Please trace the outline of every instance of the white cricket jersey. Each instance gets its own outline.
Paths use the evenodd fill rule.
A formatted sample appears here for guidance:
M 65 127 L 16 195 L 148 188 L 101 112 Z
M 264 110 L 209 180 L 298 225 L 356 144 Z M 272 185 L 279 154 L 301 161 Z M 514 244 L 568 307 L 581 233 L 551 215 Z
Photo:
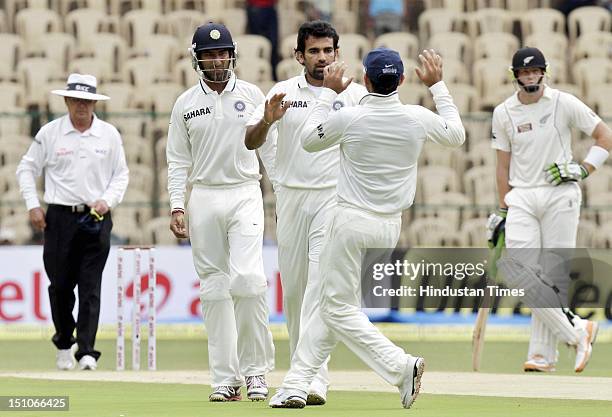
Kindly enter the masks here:
M 274 175 L 273 182 L 287 187 L 307 189 L 320 189 L 334 187 L 337 183 L 337 172 L 339 160 L 338 147 L 333 147 L 323 152 L 311 154 L 305 151 L 301 146 L 299 137 L 305 122 L 309 119 L 317 99 L 317 93 L 310 88 L 303 74 L 278 83 L 271 89 L 266 98 L 267 99 L 278 93 L 286 93 L 285 100 L 292 102 L 291 106 L 282 118 L 270 127 L 265 145 L 274 141 L 276 136 L 276 155 L 274 163 Z M 352 82 L 345 91 L 334 99 L 330 111 L 336 111 L 342 108 L 357 105 L 360 99 L 368 93 L 364 86 Z M 264 112 L 264 104 L 258 107 L 250 120 L 248 125 L 255 125 L 262 119 Z
M 16 172 L 21 192 L 28 210 L 40 206 L 36 190 L 35 178 L 41 175 L 44 167 L 45 173 L 45 184 L 44 201 L 49 204 L 70 205 L 89 204 L 102 199 L 112 208 L 121 202 L 128 184 L 129 175 L 120 134 L 114 126 L 93 116 L 92 124 L 88 130 L 81 132 L 74 127 L 68 114 L 42 126 L 31 145 L 19 164 Z
M 573 160 L 571 145 L 571 128 L 577 128 L 590 136 L 601 119 L 586 105 L 573 95 L 545 86 L 543 95 L 538 102 L 526 105 L 521 103 L 518 98 L 518 93 L 515 93 L 494 109 L 492 124 L 492 148 L 511 153 L 509 176 L 510 187 L 522 187 L 553 186 L 545 180 L 544 169 L 552 163 L 569 162 Z
M 260 178 L 259 165 L 255 151 L 247 149 L 244 143 L 246 124 L 256 107 L 263 102 L 264 96 L 259 88 L 232 75 L 225 88 L 220 95 L 201 81 L 178 97 L 172 111 L 166 152 L 168 165 L 168 189 L 172 209 L 183 208 L 187 181 L 210 187 L 239 185 L 250 182 L 257 182 Z
M 329 111 L 337 95 L 333 90 L 327 89 L 322 93 L 300 139 L 304 148 L 309 152 L 317 152 L 339 144 L 340 154 L 340 165 L 337 191 L 339 204 L 353 207 L 381 214 L 398 214 L 413 204 L 417 178 L 417 162 L 424 142 L 428 139 L 444 146 L 457 147 L 465 142 L 465 132 L 459 113 L 445 84 L 441 81 L 430 88 L 439 115 L 419 105 L 402 105 L 397 92 L 387 95 L 369 94 L 362 99 L 360 105 L 342 109 L 329 116 Z

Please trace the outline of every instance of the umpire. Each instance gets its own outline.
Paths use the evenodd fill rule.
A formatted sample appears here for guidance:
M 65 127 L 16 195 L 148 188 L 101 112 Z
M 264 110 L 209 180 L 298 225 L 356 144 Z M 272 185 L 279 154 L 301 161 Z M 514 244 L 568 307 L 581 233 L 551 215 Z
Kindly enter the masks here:
M 39 131 L 17 168 L 17 177 L 33 228 L 44 232 L 43 260 L 50 283 L 48 290 L 55 333 L 52 340 L 57 348 L 57 367 L 61 370 L 74 369 L 76 356 L 80 369 L 95 370 L 101 353 L 94 349 L 99 317 L 102 273 L 109 253 L 112 224 L 110 209 L 121 201 L 128 185 L 128 172 L 120 134 L 115 127 L 97 118 L 93 111 L 97 101 L 110 99 L 96 92 L 97 81 L 93 75 L 70 74 L 65 90 L 53 90 L 53 94 L 63 96 L 68 110 L 67 114 L 44 125 Z M 47 213 L 40 207 L 34 178 L 41 175 L 44 168 L 45 172 L 44 200 L 48 205 Z M 78 286 L 79 307 L 76 324 L 72 313 L 75 303 L 74 288 Z M 78 348 L 73 356 L 75 340 Z M 73 334 L 76 327 L 76 340 Z

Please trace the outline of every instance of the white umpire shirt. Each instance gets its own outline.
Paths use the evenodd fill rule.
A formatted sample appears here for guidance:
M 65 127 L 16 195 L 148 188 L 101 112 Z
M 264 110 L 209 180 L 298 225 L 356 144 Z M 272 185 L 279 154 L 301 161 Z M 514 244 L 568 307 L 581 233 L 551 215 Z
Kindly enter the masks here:
M 459 113 L 445 84 L 441 81 L 430 87 L 439 115 L 421 106 L 415 105 L 402 105 L 396 92 L 386 95 L 370 93 L 362 99 L 359 106 L 344 108 L 328 117 L 330 109 L 336 98 L 336 92 L 326 88 L 319 98 L 301 138 L 304 149 L 309 152 L 318 152 L 338 144 L 340 148 L 340 167 L 337 191 L 339 204 L 358 208 L 379 214 L 399 214 L 413 204 L 417 179 L 417 163 L 423 144 L 428 139 L 439 144 L 452 147 L 458 147 L 465 142 L 465 132 Z
M 339 155 L 337 147 L 333 147 L 326 151 L 313 154 L 304 151 L 299 141 L 299 136 L 305 123 L 309 119 L 317 99 L 317 95 L 323 90 L 308 85 L 305 75 L 303 74 L 275 84 L 265 98 L 269 99 L 276 93 L 286 93 L 285 100 L 292 102 L 291 106 L 282 118 L 271 126 L 264 146 L 275 146 L 276 150 L 274 164 L 274 178 L 270 177 L 273 183 L 288 187 L 307 189 L 322 189 L 336 186 Z M 368 93 L 364 86 L 352 82 L 347 89 L 335 98 L 331 105 L 330 111 L 357 105 L 360 99 Z M 255 125 L 264 117 L 264 103 L 256 109 L 248 124 Z
M 509 184 L 513 187 L 553 186 L 545 180 L 544 169 L 552 163 L 569 162 L 573 160 L 571 145 L 571 128 L 577 128 L 590 136 L 601 119 L 586 105 L 573 95 L 545 86 L 543 95 L 538 102 L 527 105 L 520 103 L 517 92 L 495 108 L 492 123 L 492 148 L 511 153 L 509 176 Z
M 212 187 L 225 187 L 260 181 L 259 165 L 255 151 L 248 150 L 244 143 L 246 124 L 257 106 L 264 102 L 264 96 L 259 88 L 232 75 L 224 90 L 219 94 L 202 81 L 186 91 L 177 99 L 173 108 L 169 127 L 167 148 L 168 176 L 168 187 L 172 209 L 184 209 L 185 190 L 187 182 Z
M 87 204 L 102 199 L 112 208 L 121 202 L 128 185 L 128 170 L 120 134 L 114 126 L 99 119 L 94 114 L 91 128 L 81 133 L 74 127 L 68 114 L 44 125 L 39 131 L 29 149 L 18 165 L 17 174 L 21 192 L 28 210 L 41 206 L 36 191 L 35 177 L 40 176 L 45 168 L 45 184 L 44 201 L 49 204 L 71 205 Z

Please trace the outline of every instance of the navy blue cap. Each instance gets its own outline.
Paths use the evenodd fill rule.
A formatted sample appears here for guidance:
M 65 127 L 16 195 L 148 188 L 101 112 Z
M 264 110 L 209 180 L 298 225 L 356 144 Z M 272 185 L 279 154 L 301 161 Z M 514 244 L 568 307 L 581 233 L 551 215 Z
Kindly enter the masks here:
M 394 76 L 399 79 L 405 70 L 400 56 L 398 52 L 388 48 L 380 47 L 372 50 L 367 54 L 363 61 L 364 68 L 369 79 L 376 83 L 381 77 L 389 77 Z

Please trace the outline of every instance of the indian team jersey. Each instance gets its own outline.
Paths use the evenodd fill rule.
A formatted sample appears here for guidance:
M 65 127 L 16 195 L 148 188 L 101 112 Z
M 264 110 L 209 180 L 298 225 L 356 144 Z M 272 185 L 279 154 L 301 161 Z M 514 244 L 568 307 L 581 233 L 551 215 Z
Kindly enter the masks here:
M 511 153 L 509 183 L 513 187 L 551 186 L 545 179 L 544 169 L 552 163 L 569 162 L 573 160 L 571 145 L 571 129 L 576 128 L 590 136 L 601 119 L 592 110 L 573 95 L 545 86 L 543 95 L 538 102 L 526 105 L 520 102 L 516 93 L 495 108 L 492 123 L 492 148 Z
M 173 108 L 168 135 L 167 153 L 168 169 L 168 187 L 172 208 L 184 208 L 184 199 L 186 182 L 209 186 L 228 186 L 258 181 L 260 177 L 258 160 L 255 151 L 248 150 L 244 144 L 246 125 L 256 107 L 263 102 L 264 96 L 260 89 L 254 85 L 237 79 L 233 75 L 220 95 L 201 81 L 195 86 L 186 91 L 177 99 Z
M 316 154 L 305 152 L 300 143 L 300 132 L 311 113 L 317 99 L 317 95 L 308 85 L 304 74 L 278 83 L 271 89 L 266 98 L 268 99 L 277 93 L 286 93 L 285 100 L 291 102 L 291 106 L 282 118 L 270 127 L 266 143 L 276 140 L 276 155 L 274 163 L 274 177 L 273 182 L 287 187 L 307 189 L 321 189 L 337 186 L 337 171 L 339 164 L 339 151 L 337 146 Z M 332 105 L 332 113 L 344 107 L 354 106 L 358 104 L 360 99 L 367 94 L 367 90 L 363 86 L 353 82 L 342 94 L 338 95 Z M 254 125 L 260 121 L 264 113 L 264 103 L 258 107 L 249 121 L 249 125 Z

